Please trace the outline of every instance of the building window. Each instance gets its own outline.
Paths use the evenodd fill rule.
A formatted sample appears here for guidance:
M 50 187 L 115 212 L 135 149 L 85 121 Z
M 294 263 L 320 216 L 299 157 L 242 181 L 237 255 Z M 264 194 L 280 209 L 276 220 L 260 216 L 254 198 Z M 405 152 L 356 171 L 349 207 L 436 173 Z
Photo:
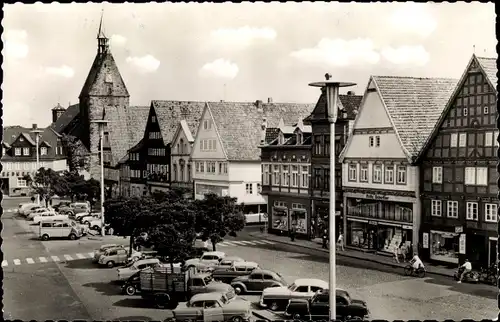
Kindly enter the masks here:
M 443 168 L 441 167 L 433 167 L 432 178 L 432 183 L 442 184 L 442 172 Z
M 348 180 L 351 181 L 357 181 L 357 164 L 349 164 L 348 167 Z
M 431 214 L 432 216 L 436 216 L 440 217 L 441 216 L 442 206 L 441 200 L 432 200 L 431 203 Z
M 309 166 L 300 166 L 301 173 L 300 174 L 300 187 L 303 188 L 308 188 L 309 186 Z
M 180 164 L 179 175 L 179 181 L 181 182 L 185 182 L 185 166 L 184 164 Z
M 280 182 L 280 166 L 278 165 L 273 165 L 273 177 L 272 184 L 275 186 L 279 186 Z
M 173 167 L 173 181 L 177 181 L 177 164 L 174 164 Z
M 323 169 L 323 190 L 328 191 L 330 190 L 330 170 L 328 169 Z
M 212 162 L 210 163 L 211 169 L 211 173 L 215 174 L 216 172 L 216 162 Z
M 251 183 L 247 183 L 246 186 L 246 194 L 252 194 L 253 192 L 253 184 Z
M 30 148 L 23 148 L 23 155 L 25 156 L 29 156 L 30 154 Z
M 324 147 L 324 151 L 325 155 L 329 155 L 330 151 L 330 135 L 328 134 L 329 135 L 325 135 L 324 138 L 325 142 Z
M 372 182 L 377 183 L 381 183 L 382 181 L 382 166 L 378 164 L 374 164 L 373 167 L 373 175 Z
M 262 181 L 264 185 L 269 185 L 269 164 L 263 164 L 262 167 L 262 172 L 263 176 Z M 222 163 L 220 163 L 220 170 L 222 170 Z
M 40 155 L 45 156 L 43 155 L 47 155 L 47 147 L 41 147 L 40 151 Z
M 398 166 L 397 169 L 397 183 L 400 184 L 406 184 L 407 171 L 407 167 L 405 166 Z
M 450 218 L 458 218 L 458 201 L 447 201 L 447 217 Z
M 498 131 L 494 131 L 494 135 L 493 138 L 494 142 L 494 146 L 498 147 L 499 145 L 498 139 L 499 135 L 499 131 L 497 130 Z
M 227 174 L 228 172 L 228 164 L 225 162 L 224 161 L 223 168 L 224 174 Z
M 486 146 L 490 147 L 493 146 L 493 140 L 494 132 L 485 132 L 485 146 Z
M 489 114 L 489 110 L 488 106 L 484 106 L 483 109 L 483 114 Z
M 469 108 L 465 107 L 463 109 L 463 116 L 468 116 L 468 109 Z
M 389 184 L 393 184 L 394 182 L 394 166 L 392 165 L 387 165 L 386 164 L 385 169 L 384 183 Z
M 260 194 L 261 194 L 262 190 L 262 187 L 260 183 L 255 184 L 257 185 L 257 193 Z
M 199 173 L 200 171 L 200 164 L 199 162 L 195 162 L 195 173 Z
M 200 162 L 200 173 L 204 173 L 205 171 L 205 162 Z
M 360 182 L 368 182 L 368 165 L 364 164 L 363 163 L 360 167 Z
M 467 206 L 466 219 L 469 220 L 478 220 L 478 203 L 476 202 L 467 202 Z
M 322 175 L 322 169 L 318 168 L 314 168 L 314 178 L 313 176 L 314 184 L 314 188 L 317 189 L 321 189 L 323 188 Z
M 485 204 L 485 221 L 488 222 L 497 222 L 497 216 L 498 208 L 497 204 Z
M 380 136 L 376 136 L 375 139 L 375 145 L 376 147 L 380 147 Z
M 211 128 L 211 121 L 209 120 L 204 120 L 203 124 L 204 130 L 210 130 Z
M 282 165 L 282 186 L 288 187 L 289 185 L 289 166 L 287 165 Z
M 373 136 L 369 136 L 369 147 L 373 147 L 374 145 L 374 138 Z
M 459 147 L 466 147 L 467 139 L 467 134 L 465 133 L 460 133 L 459 136 Z
M 314 135 L 314 154 L 317 155 L 321 155 L 322 153 L 322 143 L 321 136 L 319 135 Z
M 17 178 L 17 186 L 21 188 L 27 187 L 27 183 L 25 179 L 21 178 Z
M 453 133 L 451 134 L 450 145 L 452 147 L 457 147 L 458 143 L 458 135 L 457 133 Z
M 185 153 L 184 148 L 184 143 L 183 139 L 180 139 L 180 142 L 178 146 L 179 148 L 179 152 L 180 154 L 184 154 Z
M 156 123 L 156 116 L 152 116 L 151 118 L 151 122 L 154 123 Z
M 488 168 L 486 167 L 466 167 L 465 170 L 465 184 L 468 185 L 487 185 L 487 172 Z
M 296 165 L 292 165 L 291 168 L 291 186 L 294 187 L 298 187 L 298 183 L 299 179 L 298 174 L 298 166 Z

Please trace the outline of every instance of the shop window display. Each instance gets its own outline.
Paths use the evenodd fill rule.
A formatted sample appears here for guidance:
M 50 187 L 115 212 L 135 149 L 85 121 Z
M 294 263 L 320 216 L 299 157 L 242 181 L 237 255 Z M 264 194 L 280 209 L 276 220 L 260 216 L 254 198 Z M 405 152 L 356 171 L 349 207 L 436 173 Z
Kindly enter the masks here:
M 272 210 L 272 225 L 273 229 L 284 231 L 288 231 L 288 207 L 287 209 L 285 202 L 275 201 L 274 206 Z
M 430 234 L 431 247 L 430 250 L 430 258 L 434 260 L 453 263 L 458 263 L 459 247 L 459 234 L 452 233 L 448 232 L 439 232 L 431 231 Z
M 291 215 L 292 225 L 295 225 L 296 231 L 297 233 L 306 234 L 307 232 L 307 213 L 306 206 L 302 204 L 294 204 L 296 203 L 292 204 Z
M 366 223 L 356 222 L 348 222 L 348 245 L 365 249 L 376 249 L 376 235 L 374 231 L 370 225 Z

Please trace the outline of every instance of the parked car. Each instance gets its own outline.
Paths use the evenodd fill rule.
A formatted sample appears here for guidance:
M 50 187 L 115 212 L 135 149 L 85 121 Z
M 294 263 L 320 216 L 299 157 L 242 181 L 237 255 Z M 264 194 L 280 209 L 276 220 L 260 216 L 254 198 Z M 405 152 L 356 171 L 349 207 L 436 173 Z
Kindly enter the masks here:
M 109 268 L 111 268 L 117 265 L 127 263 L 128 259 L 128 252 L 125 248 L 121 247 L 118 247 L 114 248 L 106 249 L 99 258 L 98 263 L 100 265 L 104 265 L 108 267 Z
M 106 245 L 102 245 L 99 249 L 94 250 L 93 254 L 94 254 L 92 261 L 92 262 L 97 263 L 99 260 L 100 256 L 106 252 L 106 250 L 113 248 L 121 248 L 125 249 L 125 247 L 124 245 L 116 244 L 104 244 Z
M 187 302 L 181 304 L 172 312 L 176 321 L 217 321 L 221 322 L 228 321 L 238 322 L 249 321 L 252 315 L 251 310 L 251 302 L 236 298 L 228 299 L 224 294 L 215 292 L 200 294 L 194 296 Z
M 291 299 L 285 311 L 286 317 L 291 317 L 295 320 L 329 320 L 329 289 L 325 289 L 317 292 L 313 297 L 306 299 Z M 354 299 L 352 299 L 347 291 L 338 289 L 336 291 L 336 319 L 340 321 L 347 320 L 370 320 L 369 311 L 365 301 Z
M 39 205 L 35 203 L 20 203 L 18 209 L 18 213 L 22 215 L 25 215 L 25 212 L 30 209 L 35 207 L 39 207 Z
M 253 292 L 261 292 L 265 289 L 269 287 L 280 287 L 288 285 L 282 276 L 274 271 L 261 269 L 255 269 L 251 274 L 234 278 L 231 284 L 235 290 L 236 294 L 239 294 Z
M 38 208 L 31 210 L 29 214 L 25 217 L 29 220 L 33 220 L 34 217 L 42 213 L 50 211 L 48 208 L 42 207 L 38 207 Z
M 329 283 L 319 279 L 297 279 L 295 282 L 288 286 L 276 287 L 270 287 L 263 290 L 259 303 L 261 307 L 267 307 L 273 311 L 284 310 L 290 299 L 300 298 L 301 299 L 310 299 L 316 292 L 324 289 L 328 289 Z
M 76 203 L 71 203 L 70 206 L 71 209 L 75 215 L 81 213 L 89 213 L 90 211 L 90 204 L 87 202 L 74 202 Z
M 160 260 L 156 258 L 151 258 L 149 259 L 143 259 L 133 262 L 125 267 L 117 269 L 118 275 L 118 280 L 121 281 L 127 280 L 129 278 L 138 271 L 142 270 L 142 269 L 156 265 L 160 263 Z M 176 263 L 178 264 L 174 264 L 174 272 L 176 267 L 178 268 L 178 272 L 180 272 L 181 268 L 179 267 L 181 267 L 180 263 Z
M 126 280 L 121 287 L 122 291 L 122 293 L 131 296 L 136 294 L 141 291 L 140 290 L 140 273 L 141 271 L 139 270 Z
M 196 258 L 190 259 L 185 262 L 185 266 L 188 268 L 194 267 L 198 269 L 199 270 L 204 270 L 212 266 L 218 265 L 220 261 L 224 258 L 225 258 L 225 252 L 215 251 L 213 252 L 205 252 L 200 258 Z
M 72 240 L 78 239 L 82 236 L 81 232 L 79 228 L 75 222 L 70 220 L 48 220 L 40 222 L 39 233 L 39 238 L 45 241 L 54 238 L 68 238 Z
M 259 264 L 255 262 L 248 262 L 244 261 L 242 262 L 234 262 L 232 266 L 216 266 L 212 272 L 212 277 L 216 280 L 226 283 L 230 283 L 237 277 L 248 275 L 253 271 L 258 268 L 259 268 Z
M 67 215 L 61 215 L 56 213 L 52 211 L 49 211 L 41 213 L 33 218 L 33 222 L 36 224 L 42 221 L 51 220 L 60 220 L 69 219 Z
M 76 220 L 80 221 L 80 223 L 87 225 L 89 225 L 90 221 L 97 219 L 99 219 L 103 216 L 102 215 L 101 213 L 91 213 L 85 214 L 87 213 L 83 213 L 75 215 Z
M 220 261 L 218 266 L 223 267 L 231 267 L 236 262 L 245 262 L 245 260 L 240 257 L 230 256 L 229 257 L 225 257 Z
M 30 207 L 24 210 L 24 216 L 29 216 L 29 214 L 37 209 L 42 208 L 44 208 L 40 205 L 36 205 L 32 207 Z
M 71 202 L 69 201 L 60 201 L 59 204 L 53 206 L 53 207 L 55 211 L 59 211 L 60 208 L 65 207 L 69 207 L 69 206 Z

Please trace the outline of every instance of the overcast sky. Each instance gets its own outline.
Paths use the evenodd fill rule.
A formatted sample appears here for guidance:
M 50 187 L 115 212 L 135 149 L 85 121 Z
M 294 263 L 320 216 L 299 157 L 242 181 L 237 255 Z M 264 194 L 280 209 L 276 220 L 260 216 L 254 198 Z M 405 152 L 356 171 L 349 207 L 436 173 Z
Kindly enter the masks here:
M 49 125 L 50 109 L 59 103 L 64 106 L 76 102 L 97 50 L 96 34 L 103 8 L 105 33 L 111 40 L 111 49 L 130 94 L 131 105 L 148 105 L 153 99 L 212 101 L 216 100 L 245 101 L 266 100 L 271 96 L 275 102 L 315 103 L 320 91 L 307 85 L 311 82 L 323 80 L 326 72 L 332 73 L 334 79 L 358 83 L 353 89 L 358 94 L 363 94 L 370 75 L 392 75 L 426 77 L 460 77 L 475 48 L 476 55 L 496 57 L 495 44 L 494 4 L 465 3 L 415 4 L 409 3 L 377 4 L 291 3 L 204 4 L 66 4 L 4 5 L 3 36 L 4 45 L 3 114 L 5 125 Z

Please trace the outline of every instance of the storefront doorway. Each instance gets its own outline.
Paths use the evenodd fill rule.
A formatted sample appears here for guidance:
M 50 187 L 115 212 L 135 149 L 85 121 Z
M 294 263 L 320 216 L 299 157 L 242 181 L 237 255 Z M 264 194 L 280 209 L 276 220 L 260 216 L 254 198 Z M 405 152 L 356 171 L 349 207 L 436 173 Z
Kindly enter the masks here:
M 488 260 L 488 266 L 489 266 L 498 262 L 497 253 L 498 255 L 497 244 L 497 237 L 489 237 L 489 246 L 488 255 L 489 253 Z

